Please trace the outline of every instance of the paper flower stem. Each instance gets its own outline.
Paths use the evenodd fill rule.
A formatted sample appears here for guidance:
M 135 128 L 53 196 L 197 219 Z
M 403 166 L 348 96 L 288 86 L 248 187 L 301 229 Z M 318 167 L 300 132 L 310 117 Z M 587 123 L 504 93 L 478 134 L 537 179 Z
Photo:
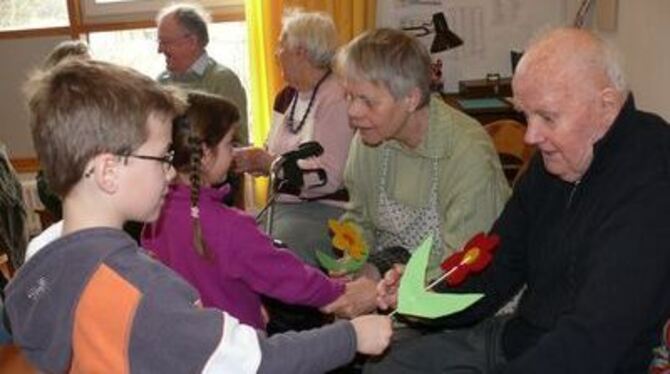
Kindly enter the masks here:
M 448 277 L 457 269 L 462 265 L 462 263 L 455 266 L 432 282 L 425 287 L 424 291 L 428 291 Z M 387 315 L 392 318 L 398 312 L 397 309 Z

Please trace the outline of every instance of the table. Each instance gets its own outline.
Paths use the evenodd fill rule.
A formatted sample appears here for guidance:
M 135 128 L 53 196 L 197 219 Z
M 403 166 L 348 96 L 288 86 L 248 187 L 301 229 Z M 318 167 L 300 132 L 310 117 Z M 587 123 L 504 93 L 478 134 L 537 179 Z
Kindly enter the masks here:
M 525 124 L 525 119 L 522 113 L 515 110 L 511 102 L 506 97 L 481 97 L 475 98 L 462 96 L 457 93 L 442 93 L 441 95 L 444 101 L 451 106 L 465 113 L 478 120 L 483 125 L 501 119 L 513 119 Z

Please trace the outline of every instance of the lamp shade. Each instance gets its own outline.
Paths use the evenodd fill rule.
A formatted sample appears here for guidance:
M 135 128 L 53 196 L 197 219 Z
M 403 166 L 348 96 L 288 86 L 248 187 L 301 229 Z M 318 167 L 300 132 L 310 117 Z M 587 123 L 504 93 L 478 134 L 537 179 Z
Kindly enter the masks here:
M 433 23 L 436 35 L 431 45 L 430 50 L 431 53 L 437 53 L 457 47 L 463 44 L 463 40 L 449 29 L 446 18 L 443 12 L 433 14 Z

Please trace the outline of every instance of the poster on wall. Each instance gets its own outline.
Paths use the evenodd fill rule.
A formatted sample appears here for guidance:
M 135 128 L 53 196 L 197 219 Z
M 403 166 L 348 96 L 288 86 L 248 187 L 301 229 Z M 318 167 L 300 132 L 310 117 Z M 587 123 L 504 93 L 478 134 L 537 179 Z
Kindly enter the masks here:
M 436 15 L 441 14 L 449 30 L 463 40 L 462 45 L 442 51 L 431 53 L 433 64 L 433 87 L 444 92 L 457 92 L 459 80 L 482 79 L 491 74 L 507 77 L 512 74 L 511 51 L 521 51 L 533 35 L 546 28 L 565 24 L 568 17 L 567 3 L 571 0 L 381 0 L 377 0 L 377 26 L 403 29 L 418 39 L 430 50 L 435 41 L 436 33 L 441 28 L 434 21 Z

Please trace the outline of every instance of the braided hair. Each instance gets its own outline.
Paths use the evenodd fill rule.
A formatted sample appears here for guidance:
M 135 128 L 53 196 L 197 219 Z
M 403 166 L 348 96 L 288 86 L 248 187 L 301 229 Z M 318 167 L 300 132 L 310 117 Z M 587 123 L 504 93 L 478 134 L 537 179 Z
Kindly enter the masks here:
M 197 91 L 189 91 L 188 96 L 188 107 L 185 113 L 173 120 L 173 136 L 172 143 L 175 154 L 174 161 L 174 166 L 179 173 L 188 175 L 191 188 L 191 217 L 193 228 L 193 243 L 197 253 L 204 258 L 210 258 L 210 252 L 203 237 L 200 219 L 199 205 L 202 171 L 202 160 L 204 147 L 214 150 L 224 137 L 239 120 L 240 115 L 238 110 L 234 104 L 220 96 Z

